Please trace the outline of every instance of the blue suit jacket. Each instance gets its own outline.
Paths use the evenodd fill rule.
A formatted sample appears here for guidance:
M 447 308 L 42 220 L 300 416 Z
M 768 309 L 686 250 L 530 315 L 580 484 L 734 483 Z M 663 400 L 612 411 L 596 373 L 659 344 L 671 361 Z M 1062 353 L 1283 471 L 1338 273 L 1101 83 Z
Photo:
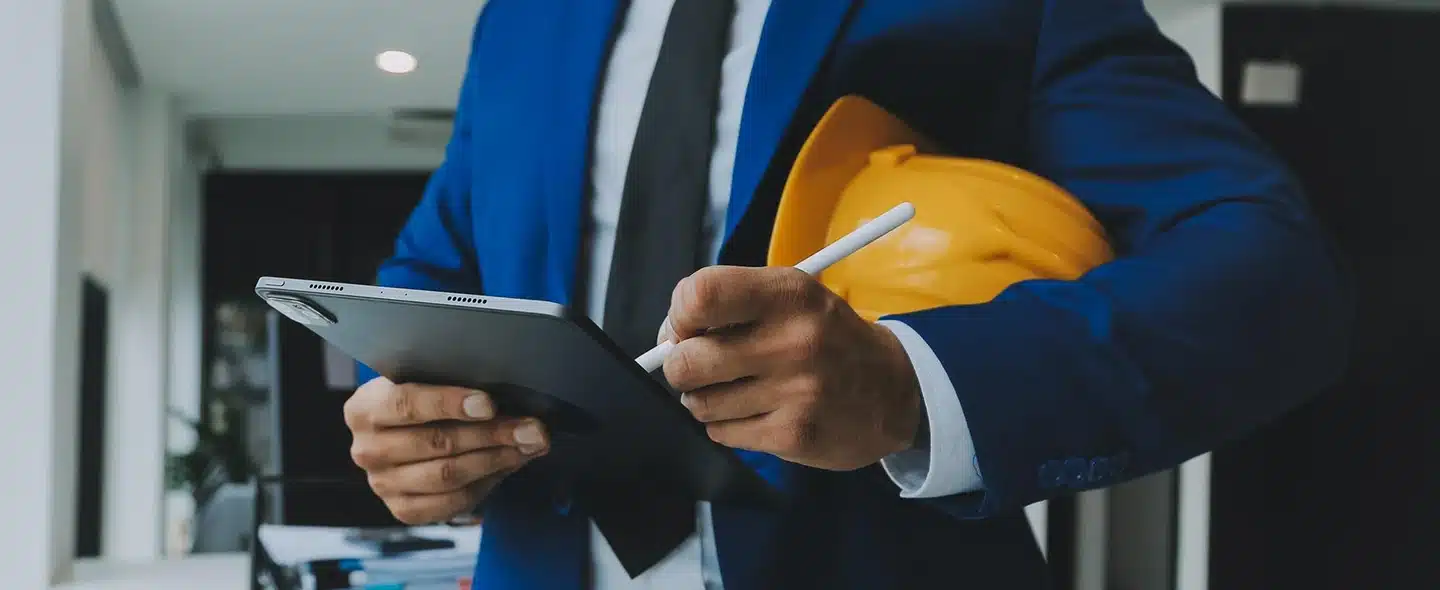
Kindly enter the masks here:
M 1271 153 L 1198 84 L 1187 56 L 1160 34 L 1139 0 L 774 0 L 753 70 L 740 134 L 722 263 L 762 264 L 778 196 L 797 148 L 831 101 L 845 94 L 862 94 L 898 114 L 954 154 L 1011 162 L 1054 180 L 1084 201 L 1110 231 L 1120 258 L 1073 282 L 1033 281 L 1016 285 L 988 304 L 945 308 L 900 316 L 930 343 L 956 385 L 974 440 L 986 491 L 929 500 L 905 500 L 877 468 L 830 474 L 743 452 L 746 461 L 800 500 L 788 511 L 768 513 L 717 507 L 715 527 L 726 588 L 1035 588 L 1043 585 L 1044 565 L 1019 508 L 1050 496 L 1107 485 L 1176 465 L 1292 408 L 1336 378 L 1344 363 L 1350 304 L 1342 274 L 1293 179 Z M 455 131 L 446 159 L 378 277 L 382 284 L 568 302 L 576 295 L 589 188 L 592 112 L 622 0 L 490 0 L 478 22 Z M 583 588 L 588 561 L 585 518 L 555 502 L 557 492 L 521 472 L 487 502 L 477 589 Z

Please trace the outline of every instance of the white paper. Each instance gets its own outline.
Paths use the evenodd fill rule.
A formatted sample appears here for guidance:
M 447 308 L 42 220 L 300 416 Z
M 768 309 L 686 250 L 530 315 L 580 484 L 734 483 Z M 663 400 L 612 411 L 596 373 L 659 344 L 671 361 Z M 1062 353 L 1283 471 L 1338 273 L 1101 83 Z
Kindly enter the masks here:
M 1299 105 L 1302 76 L 1301 69 L 1295 63 L 1280 61 L 1251 61 L 1244 67 L 1240 98 L 1243 105 L 1254 106 L 1274 106 L 1293 107 Z
M 289 566 L 321 560 L 364 559 L 380 557 L 373 548 L 347 541 L 347 536 L 355 529 L 334 527 L 314 527 L 275 525 L 265 524 L 258 527 L 258 540 L 272 560 L 278 565 Z M 428 526 L 407 529 L 416 536 L 452 540 L 455 544 L 454 549 L 432 550 L 423 552 L 427 557 L 466 556 L 478 555 L 481 532 L 481 526 Z

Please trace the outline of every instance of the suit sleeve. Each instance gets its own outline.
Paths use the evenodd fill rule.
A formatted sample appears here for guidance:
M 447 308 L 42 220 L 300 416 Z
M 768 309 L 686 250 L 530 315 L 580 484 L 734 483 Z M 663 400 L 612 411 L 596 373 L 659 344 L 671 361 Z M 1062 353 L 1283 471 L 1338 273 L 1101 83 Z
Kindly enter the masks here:
M 1016 284 L 987 304 L 941 308 L 897 317 L 918 332 L 942 361 L 965 411 L 984 490 L 929 500 L 959 518 L 988 517 L 1066 492 L 1106 486 L 1173 466 L 1242 435 L 1292 409 L 1337 380 L 1346 362 L 1351 306 L 1347 275 L 1287 169 L 1196 78 L 1189 57 L 1161 34 L 1138 0 L 1045 0 L 1030 98 L 1030 167 L 1078 196 L 1107 227 L 1118 258 L 1075 281 L 1034 280 Z
M 467 69 L 460 93 L 454 128 L 441 166 L 431 175 L 422 198 L 397 237 L 392 255 L 380 264 L 375 283 L 380 286 L 478 294 L 481 290 L 480 272 L 475 257 L 471 204 L 470 127 L 467 109 L 474 84 L 472 67 Z M 364 383 L 375 377 L 376 373 L 362 364 L 357 366 L 359 382 Z M 473 39 L 478 41 L 485 18 L 483 10 L 476 25 Z M 472 42 L 471 63 L 478 59 Z

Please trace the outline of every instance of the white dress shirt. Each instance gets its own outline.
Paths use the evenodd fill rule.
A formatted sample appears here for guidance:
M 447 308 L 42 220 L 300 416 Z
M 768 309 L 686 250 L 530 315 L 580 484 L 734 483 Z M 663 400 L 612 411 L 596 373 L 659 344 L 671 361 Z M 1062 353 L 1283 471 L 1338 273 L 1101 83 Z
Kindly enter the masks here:
M 644 102 L 674 0 L 632 0 L 611 54 L 597 112 L 592 177 L 593 183 L 591 253 L 587 276 L 589 316 L 603 326 L 603 310 L 628 164 Z M 978 490 L 981 486 L 970 435 L 960 403 L 940 361 L 917 333 L 901 322 L 883 322 L 900 340 L 917 372 L 928 415 L 931 438 L 930 449 L 907 451 L 881 461 L 903 498 L 935 497 Z M 715 260 L 720 249 L 746 89 L 771 0 L 737 0 L 729 48 L 723 64 L 714 151 L 710 171 L 710 201 L 703 228 L 709 244 L 709 260 Z M 701 503 L 697 512 L 697 532 L 661 562 L 636 579 L 630 578 L 598 529 L 591 523 L 592 575 L 594 590 L 722 590 L 709 504 Z

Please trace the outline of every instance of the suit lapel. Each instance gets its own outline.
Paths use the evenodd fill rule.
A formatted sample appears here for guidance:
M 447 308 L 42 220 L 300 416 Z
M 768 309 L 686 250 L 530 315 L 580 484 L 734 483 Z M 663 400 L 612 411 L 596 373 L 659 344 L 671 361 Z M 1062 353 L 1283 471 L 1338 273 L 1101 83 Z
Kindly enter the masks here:
M 552 12 L 555 3 L 534 2 L 536 20 L 557 23 L 547 28 L 552 37 L 536 41 L 535 51 L 550 54 L 540 64 L 536 74 L 554 82 L 549 107 L 540 117 L 548 122 L 544 144 L 550 153 L 543 181 L 547 198 L 548 247 L 546 273 L 547 299 L 570 304 L 575 293 L 580 263 L 581 244 L 586 237 L 583 220 L 588 211 L 595 108 L 614 35 L 630 0 L 569 0 L 563 9 Z
M 772 0 L 749 81 L 732 180 L 732 193 L 727 214 L 726 236 L 730 236 L 748 207 L 814 76 L 825 58 L 857 0 Z

